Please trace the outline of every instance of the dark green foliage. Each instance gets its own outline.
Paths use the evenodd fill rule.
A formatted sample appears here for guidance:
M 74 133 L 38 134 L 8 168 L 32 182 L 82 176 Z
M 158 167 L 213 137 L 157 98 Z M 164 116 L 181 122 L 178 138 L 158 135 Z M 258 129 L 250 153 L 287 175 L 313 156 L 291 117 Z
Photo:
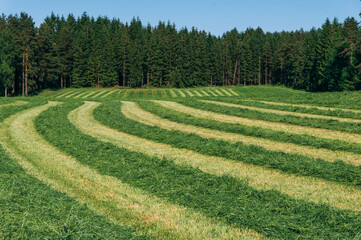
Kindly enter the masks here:
M 174 24 L 161 22 L 156 26 L 143 26 L 141 21 L 135 18 L 129 23 L 122 24 L 118 19 L 109 19 L 105 17 L 92 18 L 85 13 L 76 20 L 71 14 L 66 19 L 52 14 L 46 18 L 39 28 L 35 27 L 32 18 L 25 13 L 19 15 L 1 16 L 0 32 L 9 31 L 15 40 L 15 60 L 8 64 L 13 73 L 11 90 L 13 94 L 23 92 L 23 87 L 30 92 L 50 87 L 112 87 L 116 85 L 126 87 L 161 87 L 165 86 L 178 87 L 185 87 L 215 85 L 247 85 L 278 84 L 314 92 L 325 91 L 361 90 L 361 27 L 355 18 L 348 18 L 341 24 L 335 19 L 332 23 L 328 18 L 321 28 L 304 31 L 266 33 L 260 28 L 249 28 L 242 32 L 234 29 L 218 37 L 194 28 L 177 30 Z M 2 88 L 5 84 L 0 82 Z

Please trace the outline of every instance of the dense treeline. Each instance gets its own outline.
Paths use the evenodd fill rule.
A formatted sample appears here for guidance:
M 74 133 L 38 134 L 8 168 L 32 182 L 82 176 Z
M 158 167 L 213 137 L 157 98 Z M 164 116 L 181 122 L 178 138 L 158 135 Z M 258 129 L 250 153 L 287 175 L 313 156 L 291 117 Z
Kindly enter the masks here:
M 82 87 L 101 86 L 105 87 L 122 86 L 138 87 L 147 86 L 156 86 L 187 87 L 204 85 L 269 84 L 280 83 L 291 87 L 313 91 L 361 90 L 361 28 L 355 18 L 347 18 L 342 24 L 335 19 L 332 23 L 327 19 L 322 28 L 305 31 L 265 33 L 261 28 L 254 29 L 250 28 L 243 32 L 234 29 L 219 37 L 194 28 L 177 30 L 173 24 L 161 22 L 155 27 L 142 25 L 140 19 L 134 19 L 129 23 L 123 24 L 117 19 L 109 19 L 105 17 L 92 18 L 85 13 L 77 19 L 71 14 L 66 18 L 50 14 L 39 27 L 35 27 L 33 19 L 25 13 L 18 15 L 0 16 L 0 89 L 6 94 L 20 94 L 24 95 L 37 90 L 47 88 Z

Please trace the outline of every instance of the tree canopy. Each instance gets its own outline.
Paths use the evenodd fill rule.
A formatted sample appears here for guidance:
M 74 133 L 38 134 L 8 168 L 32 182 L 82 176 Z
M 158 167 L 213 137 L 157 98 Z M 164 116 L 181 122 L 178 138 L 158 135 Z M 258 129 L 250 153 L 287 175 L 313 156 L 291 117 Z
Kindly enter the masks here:
M 10 90 L 12 95 L 21 94 L 26 95 L 30 92 L 46 88 L 83 87 L 111 87 L 115 86 L 132 87 L 161 87 L 165 86 L 176 87 L 186 87 L 210 85 L 238 85 L 282 84 L 290 87 L 312 91 L 361 90 L 361 27 L 355 18 L 348 18 L 341 24 L 336 18 L 331 22 L 328 18 L 320 29 L 313 28 L 309 31 L 300 30 L 289 32 L 265 32 L 260 28 L 249 28 L 242 32 L 233 29 L 218 37 L 195 28 L 190 29 L 184 28 L 177 30 L 174 24 L 162 22 L 155 26 L 145 25 L 137 18 L 125 24 L 116 19 L 104 17 L 93 18 L 85 13 L 76 19 L 72 14 L 66 17 L 52 14 L 37 28 L 32 18 L 26 12 L 19 15 L 0 16 L 0 91 Z

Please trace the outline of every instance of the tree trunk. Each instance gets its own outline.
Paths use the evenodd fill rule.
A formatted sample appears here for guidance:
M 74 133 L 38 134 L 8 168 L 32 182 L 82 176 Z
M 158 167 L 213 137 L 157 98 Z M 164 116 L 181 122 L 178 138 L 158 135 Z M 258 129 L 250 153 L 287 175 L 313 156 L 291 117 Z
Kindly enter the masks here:
M 61 74 L 60 85 L 60 86 L 62 89 L 64 84 L 63 83 L 63 74 Z
M 149 87 L 150 78 L 149 74 L 150 76 L 149 71 L 148 69 L 147 74 L 147 87 Z
M 259 66 L 258 81 L 258 85 L 261 85 L 261 57 L 259 57 Z
M 233 85 L 235 85 L 236 77 L 236 72 L 238 63 L 238 59 L 237 58 L 235 65 L 233 79 Z
M 27 80 L 28 72 L 28 50 L 26 50 L 26 57 L 25 72 L 25 93 L 27 97 L 28 95 L 28 78 Z
M 126 82 L 125 75 L 125 60 L 123 60 L 123 87 L 125 87 L 125 80 Z
M 238 68 L 237 84 L 239 85 L 240 83 L 240 65 Z
M 211 76 L 211 87 L 213 84 L 213 76 Z
M 7 97 L 8 88 L 6 86 L 5 89 L 5 97 Z
M 267 85 L 268 84 L 267 73 L 267 57 L 266 55 L 265 62 L 265 84 Z
M 23 56 L 22 67 L 23 67 L 22 72 L 22 96 L 24 96 L 24 92 L 25 78 L 25 54 L 23 51 L 23 55 L 22 58 Z
M 12 93 L 13 96 L 15 92 L 15 80 L 13 80 L 12 89 L 11 93 Z

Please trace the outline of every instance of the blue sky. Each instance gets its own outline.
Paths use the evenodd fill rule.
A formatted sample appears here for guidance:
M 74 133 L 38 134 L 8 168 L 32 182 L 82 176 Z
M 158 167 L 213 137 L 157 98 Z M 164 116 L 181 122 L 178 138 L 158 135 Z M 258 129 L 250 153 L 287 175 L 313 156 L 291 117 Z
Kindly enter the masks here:
M 185 26 L 189 28 L 193 26 L 200 30 L 204 30 L 216 35 L 220 35 L 225 32 L 234 28 L 243 31 L 249 27 L 256 27 L 260 26 L 263 30 L 272 32 L 285 30 L 290 31 L 302 28 L 307 31 L 313 27 L 320 27 L 324 22 L 326 18 L 332 19 L 335 17 L 342 21 L 349 16 L 355 17 L 359 22 L 361 20 L 358 14 L 361 10 L 361 0 L 237 0 L 140 0 L 103 0 L 101 1 L 89 0 L 0 0 L 0 13 L 8 14 L 15 14 L 24 11 L 32 16 L 37 26 L 43 21 L 46 16 L 50 15 L 52 11 L 56 14 L 65 15 L 72 13 L 76 16 L 80 16 L 85 11 L 91 16 L 97 17 L 98 15 L 118 18 L 123 22 L 128 22 L 134 17 L 139 17 L 144 24 L 150 23 L 153 27 L 160 21 L 169 21 L 176 24 L 177 28 L 179 29 Z

